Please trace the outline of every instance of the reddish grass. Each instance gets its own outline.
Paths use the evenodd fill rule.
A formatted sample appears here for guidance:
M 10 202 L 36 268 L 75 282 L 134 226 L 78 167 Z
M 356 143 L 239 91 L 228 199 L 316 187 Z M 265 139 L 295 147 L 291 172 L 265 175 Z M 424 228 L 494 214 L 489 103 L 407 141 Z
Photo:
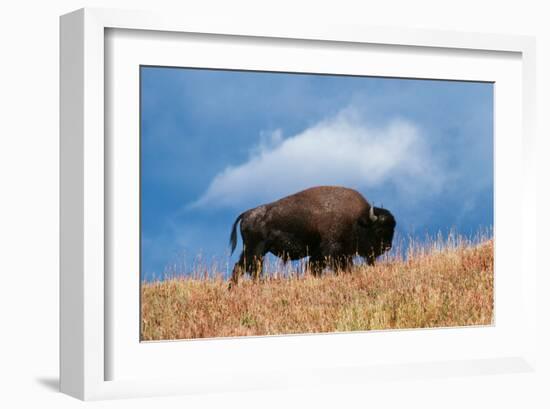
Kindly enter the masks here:
M 463 240 L 444 241 L 438 239 L 428 246 L 410 247 L 407 259 L 395 257 L 382 260 L 375 266 L 357 265 L 349 273 L 337 275 L 328 273 L 319 278 L 307 274 L 279 277 L 269 276 L 258 282 L 243 280 L 237 287 L 228 292 L 228 282 L 219 277 L 205 279 L 179 278 L 150 283 L 142 283 L 141 328 L 142 341 L 157 340 L 327 332 L 383 329 L 443 327 L 493 324 L 493 239 L 474 245 Z

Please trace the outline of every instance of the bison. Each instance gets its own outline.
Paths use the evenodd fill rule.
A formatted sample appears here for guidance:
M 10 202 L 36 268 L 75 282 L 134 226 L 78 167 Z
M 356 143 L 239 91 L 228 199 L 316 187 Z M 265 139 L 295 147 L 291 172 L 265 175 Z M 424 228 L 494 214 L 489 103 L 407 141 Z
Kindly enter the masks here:
M 321 186 L 307 189 L 273 202 L 250 209 L 239 215 L 233 225 L 230 238 L 231 254 L 235 250 L 237 239 L 236 227 L 239 222 L 243 245 L 243 250 L 232 272 L 230 287 L 237 284 L 240 277 L 245 271 L 257 280 L 262 271 L 264 255 L 269 252 L 285 261 L 302 259 L 309 256 L 309 268 L 313 275 L 320 275 L 327 265 L 336 271 L 349 269 L 353 262 L 353 257 L 358 255 L 364 258 L 368 264 L 372 265 L 377 257 L 391 248 L 396 223 L 392 214 L 386 209 L 371 206 L 359 192 L 349 188 L 333 186 Z

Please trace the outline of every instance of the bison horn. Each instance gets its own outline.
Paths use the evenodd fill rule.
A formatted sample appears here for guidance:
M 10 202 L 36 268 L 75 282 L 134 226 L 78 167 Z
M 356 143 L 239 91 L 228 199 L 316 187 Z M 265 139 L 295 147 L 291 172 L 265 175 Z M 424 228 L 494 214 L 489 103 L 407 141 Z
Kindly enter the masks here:
M 378 219 L 378 218 L 374 213 L 374 207 L 372 206 L 371 205 L 369 213 L 369 217 L 372 222 L 376 222 Z

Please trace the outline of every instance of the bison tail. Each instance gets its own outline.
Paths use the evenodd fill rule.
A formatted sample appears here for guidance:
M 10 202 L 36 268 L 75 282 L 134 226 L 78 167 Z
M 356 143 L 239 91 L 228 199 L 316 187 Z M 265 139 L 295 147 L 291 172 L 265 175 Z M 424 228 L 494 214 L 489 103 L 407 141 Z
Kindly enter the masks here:
M 236 219 L 233 225 L 230 237 L 231 253 L 232 255 L 237 245 L 237 233 L 236 229 L 239 222 L 241 220 L 245 213 L 241 213 Z

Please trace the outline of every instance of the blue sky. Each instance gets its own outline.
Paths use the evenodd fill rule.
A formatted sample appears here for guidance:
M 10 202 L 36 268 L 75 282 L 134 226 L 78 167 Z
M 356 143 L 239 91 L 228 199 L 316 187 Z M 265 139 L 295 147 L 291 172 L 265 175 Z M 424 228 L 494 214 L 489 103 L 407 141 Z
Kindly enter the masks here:
M 491 228 L 493 221 L 493 84 L 469 82 L 318 75 L 155 67 L 141 67 L 141 258 L 143 279 L 161 278 L 166 270 L 184 273 L 194 265 L 216 263 L 222 269 L 231 268 L 236 256 L 228 258 L 228 239 L 233 220 L 243 211 L 314 185 L 343 185 L 357 189 L 372 203 L 389 209 L 396 216 L 399 234 L 422 237 L 451 229 L 470 236 L 481 228 Z

